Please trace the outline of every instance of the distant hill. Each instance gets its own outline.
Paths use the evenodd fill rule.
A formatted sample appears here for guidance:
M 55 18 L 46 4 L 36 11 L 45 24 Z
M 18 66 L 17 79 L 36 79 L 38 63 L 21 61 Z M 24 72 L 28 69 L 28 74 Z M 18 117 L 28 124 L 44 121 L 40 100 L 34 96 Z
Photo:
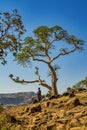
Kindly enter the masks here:
M 20 93 L 16 93 L 8 94 L 10 93 L 6 94 L 0 94 L 0 104 L 7 105 L 16 105 L 25 104 L 32 103 L 32 97 L 36 96 L 37 95 L 33 92 L 22 92 Z

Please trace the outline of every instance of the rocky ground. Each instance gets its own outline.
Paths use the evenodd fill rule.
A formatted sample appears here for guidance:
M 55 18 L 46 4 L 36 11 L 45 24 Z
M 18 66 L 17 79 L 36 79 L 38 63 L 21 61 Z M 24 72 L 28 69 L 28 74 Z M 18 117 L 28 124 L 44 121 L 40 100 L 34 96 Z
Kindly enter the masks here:
M 56 99 L 52 99 L 45 101 L 33 104 L 27 105 L 17 106 L 13 107 L 9 107 L 4 110 L 0 113 L 0 130 L 87 130 L 87 91 L 85 90 L 83 91 L 78 92 L 74 95 L 72 96 L 66 95 L 68 96 L 61 96 Z

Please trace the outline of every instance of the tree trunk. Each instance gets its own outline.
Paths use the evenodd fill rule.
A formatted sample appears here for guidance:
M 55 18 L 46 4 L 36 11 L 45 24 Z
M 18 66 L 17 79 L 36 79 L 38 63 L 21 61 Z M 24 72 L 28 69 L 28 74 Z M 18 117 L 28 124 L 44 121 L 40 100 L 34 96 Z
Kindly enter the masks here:
M 55 82 L 53 82 L 52 85 L 52 96 L 57 96 L 58 94 L 57 87 Z
M 52 95 L 53 96 L 57 96 L 58 95 L 57 84 L 57 79 L 58 81 L 56 73 L 53 67 L 49 64 L 48 65 L 52 74 L 52 93 L 51 91 Z

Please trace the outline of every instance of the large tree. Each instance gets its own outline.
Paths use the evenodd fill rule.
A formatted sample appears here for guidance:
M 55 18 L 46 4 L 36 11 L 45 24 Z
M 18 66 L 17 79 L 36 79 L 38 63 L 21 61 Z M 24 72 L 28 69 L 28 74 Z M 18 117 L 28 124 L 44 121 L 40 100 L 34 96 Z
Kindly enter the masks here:
M 11 12 L 13 13 L 5 12 L 0 11 L 0 61 L 2 64 L 6 64 L 6 59 L 5 57 L 7 56 L 8 52 L 12 52 L 14 55 L 21 47 L 21 37 L 25 31 L 21 18 L 21 17 L 18 13 L 16 9 Z
M 38 78 L 35 80 L 30 81 L 22 80 L 18 77 L 14 78 L 13 74 L 10 75 L 10 78 L 14 81 L 18 83 L 26 84 L 31 83 L 39 83 L 39 85 L 40 85 L 47 88 L 51 91 L 52 95 L 58 95 L 57 86 L 58 77 L 57 75 L 57 71 L 59 68 L 59 66 L 55 64 L 55 61 L 59 58 L 63 56 L 68 55 L 76 51 L 82 51 L 83 49 L 83 40 L 81 40 L 77 38 L 73 35 L 69 35 L 66 30 L 59 26 L 47 27 L 49 26 L 41 26 L 39 27 L 33 31 L 34 35 L 34 37 L 26 37 L 20 53 L 17 56 L 16 54 L 16 59 L 18 62 L 19 63 L 24 65 L 31 62 L 35 61 L 40 63 L 41 62 L 44 64 L 42 65 L 46 64 L 49 70 L 49 76 L 51 76 L 51 84 L 49 85 L 45 80 L 41 78 L 42 76 L 40 74 L 39 67 L 35 67 L 36 70 L 35 73 L 36 74 Z

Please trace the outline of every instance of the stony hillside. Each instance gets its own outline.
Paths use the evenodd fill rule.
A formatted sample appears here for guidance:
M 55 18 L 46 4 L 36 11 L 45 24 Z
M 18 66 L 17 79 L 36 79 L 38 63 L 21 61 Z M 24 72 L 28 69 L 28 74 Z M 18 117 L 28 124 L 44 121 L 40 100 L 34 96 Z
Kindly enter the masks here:
M 61 96 L 56 99 L 52 99 L 45 101 L 33 104 L 27 105 L 18 106 L 12 107 L 7 108 L 0 113 L 0 130 L 87 130 L 87 91 L 85 90 L 76 93 L 74 97 L 74 95 L 70 96 L 71 95 L 65 96 Z

